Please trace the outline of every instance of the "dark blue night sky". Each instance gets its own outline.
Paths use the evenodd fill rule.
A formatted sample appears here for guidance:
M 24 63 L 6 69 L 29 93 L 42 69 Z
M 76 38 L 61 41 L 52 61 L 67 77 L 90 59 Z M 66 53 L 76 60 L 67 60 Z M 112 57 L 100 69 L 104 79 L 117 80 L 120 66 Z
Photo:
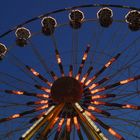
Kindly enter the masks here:
M 64 12 L 51 15 L 57 20 L 59 27 L 57 27 L 55 34 L 54 34 L 57 46 L 61 56 L 65 72 L 68 74 L 70 64 L 74 63 L 74 73 L 76 73 L 82 58 L 83 53 L 85 50 L 88 43 L 92 46 L 82 74 L 83 76 L 89 67 L 93 65 L 93 70 L 90 77 L 96 73 L 104 64 L 118 53 L 121 52 L 122 54 L 119 60 L 103 73 L 96 81 L 96 82 L 107 76 L 112 75 L 111 80 L 99 87 L 105 86 L 130 77 L 133 77 L 140 74 L 140 31 L 133 32 L 129 30 L 127 23 L 123 20 L 129 9 L 112 8 L 114 21 L 112 25 L 108 28 L 101 27 L 97 21 L 93 22 L 90 21 L 83 24 L 81 29 L 77 30 L 73 30 L 68 24 L 68 17 L 69 11 Z M 41 32 L 41 20 L 37 20 L 24 26 L 32 31 L 32 39 L 26 47 L 21 48 L 16 45 L 15 42 L 16 37 L 14 31 L 2 38 L 0 38 L 0 42 L 6 45 L 9 50 L 3 61 L 0 62 L 0 119 L 14 114 L 33 109 L 35 106 L 27 106 L 26 103 L 30 101 L 34 101 L 37 99 L 33 97 L 23 97 L 16 95 L 5 94 L 2 90 L 6 89 L 13 90 L 21 90 L 40 93 L 40 91 L 33 86 L 37 83 L 45 87 L 45 84 L 32 76 L 30 72 L 25 73 L 22 69 L 24 65 L 28 65 L 34 68 L 45 77 L 51 80 L 50 76 L 45 67 L 38 58 L 34 49 L 38 49 L 45 64 L 49 70 L 55 70 L 56 75 L 60 76 L 60 72 L 55 58 L 54 49 L 54 43 L 51 37 L 44 36 Z M 58 9 L 87 4 L 113 4 L 130 6 L 140 8 L 140 0 L 111 0 L 113 1 L 105 0 L 85 0 L 81 1 L 71 0 L 42 0 L 38 1 L 32 0 L 0 0 L 0 35 L 12 28 L 32 18 L 46 13 Z M 105 117 L 97 113 L 94 114 L 104 122 L 108 124 L 128 140 L 140 140 L 140 118 L 139 120 L 140 111 L 130 110 L 122 110 L 101 106 L 101 108 L 113 114 L 110 118 Z M 26 116 L 21 119 L 13 120 L 8 122 L 0 123 L 0 140 L 17 140 L 32 124 L 28 123 L 31 118 L 35 117 L 38 113 L 34 113 Z M 131 104 L 140 105 L 140 81 L 136 81 L 129 84 L 106 91 L 103 93 L 112 93 L 117 95 L 116 99 L 106 99 L 105 101 L 115 102 L 122 104 Z M 99 8 L 81 8 L 87 19 L 96 19 L 96 14 Z M 109 134 L 107 131 L 102 129 L 106 136 L 110 138 L 109 140 L 117 140 Z M 84 140 L 88 139 L 85 134 L 83 134 Z M 70 139 L 78 139 L 77 135 Z M 54 135 L 52 135 L 49 139 L 53 139 Z M 72 129 L 72 135 L 74 133 Z

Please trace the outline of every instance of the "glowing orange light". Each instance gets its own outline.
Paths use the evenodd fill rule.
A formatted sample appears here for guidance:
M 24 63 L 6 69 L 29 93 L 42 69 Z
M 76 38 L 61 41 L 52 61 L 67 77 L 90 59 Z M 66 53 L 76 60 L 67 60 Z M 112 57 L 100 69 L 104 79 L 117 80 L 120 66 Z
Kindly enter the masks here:
M 34 70 L 35 69 L 30 68 L 30 71 L 36 76 L 40 75 L 39 74 L 39 73 Z
M 90 103 L 97 105 L 100 105 L 101 103 L 97 101 L 94 101 Z
M 94 101 L 90 103 L 93 103 L 91 104 L 100 105 L 106 105 L 106 103 L 101 101 Z
M 105 114 L 108 113 L 104 111 L 99 109 L 92 106 L 88 106 L 89 111 L 90 110 L 94 110 L 93 111 L 103 114 Z
M 121 107 L 123 108 L 134 109 L 139 109 L 139 107 L 134 105 L 128 104 L 125 105 Z
M 70 128 L 71 118 L 67 118 L 66 127 L 67 127 L 67 131 L 70 132 Z
M 86 111 L 85 112 L 91 119 L 95 121 L 96 120 L 95 116 L 93 116 L 90 112 Z
M 59 55 L 60 54 L 56 54 L 56 58 L 59 65 L 61 63 L 61 59 Z
M 49 95 L 43 94 L 37 94 L 37 97 L 49 98 Z
M 108 129 L 108 130 L 111 134 L 115 136 L 117 133 L 111 128 Z
M 57 60 L 59 65 L 61 63 L 61 59 L 59 58 Z
M 85 79 L 86 81 L 87 75 L 86 75 L 82 78 L 81 83 L 84 83 Z
M 46 100 L 42 100 L 40 101 L 36 101 L 35 104 L 45 104 L 49 102 Z
M 73 118 L 75 126 L 78 130 L 80 129 L 80 125 L 79 124 L 76 116 L 74 117 Z
M 50 87 L 53 85 L 51 82 L 47 82 Z
M 100 99 L 101 97 L 101 95 L 94 95 L 93 97 L 92 95 L 92 100 L 96 99 Z
M 87 72 L 83 77 L 81 81 L 81 83 L 84 83 L 87 78 L 92 70 L 93 68 L 94 67 L 90 67 Z
M 20 117 L 20 114 L 15 114 L 10 117 L 8 118 L 14 119 Z
M 94 93 L 100 92 L 105 90 L 104 86 L 103 88 L 93 90 L 92 92 L 91 90 L 91 94 L 96 94 Z
M 106 68 L 110 66 L 116 59 L 114 58 L 112 58 L 109 62 L 105 64 L 105 66 Z
M 90 79 L 84 84 L 87 86 L 91 83 L 92 79 Z
M 37 108 L 36 107 L 36 111 L 46 109 L 44 108 L 48 108 L 48 104 Z
M 85 110 L 85 113 L 89 116 L 91 116 L 91 113 Z
M 72 77 L 73 73 L 73 67 L 74 66 L 70 65 L 69 72 L 69 77 Z
M 51 90 L 45 87 L 40 87 L 40 89 L 48 93 L 52 92 L 51 91 Z
M 91 110 L 95 111 L 95 107 L 91 106 L 88 106 L 88 109 Z
M 82 60 L 86 60 L 87 58 L 87 53 L 85 53 L 82 59 Z
M 25 93 L 22 91 L 14 91 L 13 89 L 12 93 L 15 94 L 23 95 Z
M 53 117 L 54 113 L 53 113 L 48 117 L 48 121 L 49 120 Z
M 111 128 L 108 129 L 108 130 L 112 135 L 121 140 L 122 138 L 122 136 L 117 133 Z
M 62 126 L 64 122 L 64 118 L 62 118 L 59 123 L 58 126 L 58 131 L 61 131 Z
M 69 75 L 69 77 L 72 77 L 72 72 L 70 70 Z
M 92 84 L 89 88 L 91 90 L 100 84 L 96 83 L 96 84 Z
M 130 79 L 120 81 L 120 84 L 126 84 L 134 80 L 134 78 L 128 78 Z
M 50 128 L 51 130 L 57 121 L 58 121 L 59 117 L 56 117 L 52 123 L 52 126 L 51 124 Z
M 76 77 L 76 80 L 79 80 L 80 76 L 80 75 L 79 73 Z

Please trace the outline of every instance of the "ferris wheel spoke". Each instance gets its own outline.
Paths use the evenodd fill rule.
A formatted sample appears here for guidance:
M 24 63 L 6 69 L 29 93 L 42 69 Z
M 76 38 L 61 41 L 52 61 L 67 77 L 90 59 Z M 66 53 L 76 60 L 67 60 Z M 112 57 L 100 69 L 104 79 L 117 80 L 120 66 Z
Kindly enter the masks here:
M 94 67 L 90 66 L 86 73 L 81 80 L 81 83 L 84 84 L 91 72 L 92 72 L 93 68 Z
M 110 40 L 110 37 L 109 40 L 108 40 L 106 45 L 105 45 L 107 50 L 109 47 L 111 52 L 111 47 L 113 46 L 114 48 L 114 45 L 117 45 L 117 47 L 112 50 L 115 51 L 111 54 L 114 54 L 116 52 L 118 52 L 114 50 L 117 49 L 121 46 L 118 45 L 120 45 L 124 42 L 127 37 L 127 36 L 129 33 L 129 31 L 124 31 L 124 34 L 122 38 L 120 38 L 120 42 L 119 40 L 118 44 L 114 44 L 115 43 L 115 39 L 117 39 L 120 35 L 121 34 L 122 34 L 123 27 L 119 26 L 119 30 L 118 28 L 115 29 L 111 35 L 112 36 Z
M 85 125 L 87 126 L 83 127 L 85 131 L 88 127 L 89 130 L 87 131 L 92 132 L 88 134 L 92 134 L 91 137 L 92 138 L 96 138 L 100 140 L 102 139 L 107 140 L 107 139 L 101 131 L 90 118 L 88 115 L 87 117 L 86 110 L 82 109 L 82 107 L 77 103 L 76 102 L 73 106 L 78 114 L 80 118 L 84 123 L 85 121 Z M 83 124 L 82 126 L 84 126 Z
M 31 42 L 29 42 L 32 49 L 34 53 L 44 68 L 49 75 L 50 75 L 50 70 L 47 65 L 44 58 L 41 54 L 38 49 L 33 43 L 34 42 L 29 41 Z
M 105 80 L 105 82 L 110 80 L 122 72 L 123 71 L 130 67 L 136 63 L 140 61 L 140 59 L 136 60 L 135 61 L 131 62 L 133 59 L 130 60 L 125 64 L 121 68 L 114 72 L 113 74 L 110 75 L 109 76 L 102 79 L 100 81 L 102 81 L 102 80 L 104 81 Z M 98 85 L 98 82 L 94 84 L 93 84 L 93 86 L 95 88 L 96 87 L 96 84 Z M 91 85 L 91 88 L 92 88 L 92 85 Z M 131 63 L 130 62 L 131 62 Z
M 80 140 L 84 140 L 84 138 L 83 138 L 81 130 L 79 120 L 78 122 L 77 116 L 74 116 L 73 119 L 74 124 L 77 131 L 77 132 L 79 139 Z
M 79 36 L 78 35 L 78 30 L 74 30 L 73 28 L 72 33 L 72 57 L 71 55 L 72 59 L 72 64 L 74 68 L 74 70 L 77 70 L 78 58 L 77 59 L 78 55 L 78 42 L 79 44 L 78 39 Z
M 55 53 L 58 65 L 62 76 L 64 76 L 64 71 L 61 58 L 59 53 L 57 48 L 56 50 L 55 48 Z
M 116 97 L 116 94 L 105 94 L 101 95 L 96 95 L 91 97 L 92 101 L 94 101 L 98 99 L 100 99 L 112 98 Z M 113 99 L 111 99 L 111 100 L 112 100 Z
M 83 138 L 81 130 L 80 129 L 78 130 L 77 131 L 79 139 L 80 140 L 84 140 L 84 138 Z
M 140 121 L 138 121 L 128 118 L 124 118 L 120 117 L 122 115 L 119 115 L 119 117 L 117 116 L 116 115 L 114 116 L 109 117 L 112 119 L 119 120 L 122 122 L 124 122 L 130 125 L 135 126 L 138 128 L 140 128 L 140 125 L 138 124 L 136 124 L 140 122 Z M 127 113 L 123 115 L 128 115 L 128 113 Z M 130 113 L 130 112 L 129 111 L 129 113 Z
M 88 127 L 85 127 L 87 126 L 83 123 L 84 122 L 80 120 L 79 119 L 80 125 L 85 134 L 88 139 L 89 140 L 93 140 L 94 136 L 91 131 L 90 129 L 90 132 Z
M 46 111 L 43 112 L 29 120 L 29 122 L 30 124 L 38 120 L 42 117 L 48 112 Z
M 32 83 L 30 83 L 24 80 L 14 76 L 15 75 L 8 74 L 10 73 L 0 72 L 0 76 L 1 74 L 3 78 L 4 75 L 4 78 L 8 77 L 6 78 L 11 78 L 17 81 L 18 82 L 23 83 L 21 84 L 25 84 L 31 87 L 29 88 L 32 88 Z
M 48 130 L 48 132 L 47 130 L 42 138 L 44 140 L 49 137 L 53 134 L 53 130 L 59 118 L 60 117 L 56 117 L 55 119 L 54 117 L 54 120 Z M 39 134 L 40 138 L 43 132 L 41 131 L 41 133 Z M 46 125 L 49 125 L 49 121 L 48 124 Z M 45 128 L 46 128 L 46 127 L 45 126 Z M 45 129 L 44 128 L 44 130 L 45 130 Z
M 140 75 L 137 75 L 137 76 L 126 79 L 110 85 L 107 85 L 107 86 L 97 89 L 91 91 L 91 94 L 94 94 L 98 92 L 102 92 L 108 89 L 114 88 L 114 87 L 127 84 L 136 80 L 139 80 L 140 79 Z
M 69 77 L 72 77 L 73 75 L 73 65 L 70 65 L 69 68 Z
M 18 86 L 13 83 L 1 80 L 0 83 L 4 85 L 11 87 L 9 88 L 14 88 L 15 89 L 20 88 Z
M 93 46 L 94 42 L 96 43 L 97 38 L 97 31 L 94 29 L 92 32 L 92 37 L 91 41 L 89 41 L 92 46 Z M 94 59 L 95 53 L 94 55 L 95 51 L 94 47 L 91 48 L 93 48 L 93 52 L 91 49 L 91 54 L 89 54 L 90 59 L 90 63 L 89 61 L 90 65 L 93 65 L 94 60 L 93 62 Z M 97 44 L 96 45 L 96 47 L 98 47 Z
M 134 73 L 130 75 L 133 75 L 134 77 L 137 77 L 137 76 L 135 76 L 136 75 L 137 71 Z M 139 78 L 138 79 L 136 78 L 136 81 L 135 80 L 134 81 L 137 82 L 139 80 Z M 110 92 L 114 92 L 114 90 L 115 88 L 110 91 Z M 125 88 L 127 88 L 129 85 L 126 85 Z M 138 87 L 136 87 L 135 89 L 138 89 Z M 131 82 L 131 78 L 130 78 L 130 82 Z M 121 93 L 121 89 L 120 92 L 117 93 Z M 137 90 L 138 93 L 140 92 Z M 128 75 L 128 77 L 131 77 Z M 128 81 L 129 81 L 129 78 L 128 78 Z M 139 74 L 138 77 L 139 77 Z M 133 76 L 132 79 L 133 79 Z M 124 88 L 121 88 L 124 89 Z M 129 67 L 128 67 L 129 68 Z M 126 70 L 127 70 L 127 69 Z M 113 76 L 113 75 L 112 76 Z M 127 79 L 126 79 L 127 80 Z M 123 80 L 122 80 L 123 81 Z M 124 81 L 125 81 L 125 80 Z M 133 81 L 133 80 L 132 80 Z M 121 81 L 120 82 L 121 82 Z M 129 82 L 128 82 L 129 83 Z M 127 83 L 126 83 L 127 84 Z M 138 86 L 138 85 L 137 85 Z M 117 86 L 116 86 L 117 87 Z M 119 86 L 118 86 L 119 87 Z M 117 89 L 117 88 L 116 88 Z
M 44 82 L 48 84 L 47 85 L 51 87 L 52 85 L 52 83 L 50 82 L 39 73 L 32 68 L 26 65 L 26 67 L 32 74 L 40 79 Z
M 93 101 L 90 103 L 94 105 L 98 105 L 111 106 L 118 107 L 124 109 L 129 109 L 140 110 L 140 106 L 138 106 L 130 104 L 125 104 L 113 103 L 98 101 Z
M 50 72 L 52 77 L 53 77 L 54 80 L 57 80 L 58 78 L 58 76 L 52 71 Z
M 48 139 L 53 137 L 55 134 L 57 128 L 54 126 L 54 129 L 49 133 L 47 139 L 48 137 Z
M 123 133 L 123 134 L 127 134 L 130 138 L 131 137 L 135 138 L 139 140 L 140 138 L 140 136 L 136 135 L 134 135 L 131 131 L 129 132 L 121 129 L 115 128 L 117 130 Z
M 95 101 L 96 103 L 96 100 L 98 105 L 98 101 L 100 101 L 102 99 L 106 99 L 111 98 L 111 101 L 107 101 L 110 102 L 114 99 L 113 98 L 117 97 L 116 96 L 116 94 L 107 94 L 99 95 L 95 95 L 91 96 L 91 95 L 92 94 L 88 95 L 90 93 L 85 93 L 82 101 L 85 103 L 90 103 Z
M 100 55 L 97 56 L 97 58 L 96 58 L 96 63 L 103 61 L 101 59 L 102 59 L 102 57 L 104 57 L 104 54 L 106 54 L 107 53 L 108 56 L 112 57 L 112 55 L 110 55 L 111 53 L 110 52 L 112 49 L 108 49 L 110 47 L 111 48 L 114 45 L 113 42 L 115 38 L 115 33 L 118 33 L 118 31 L 114 33 L 112 36 L 111 39 L 109 38 L 110 41 L 107 42 L 110 43 L 110 45 L 103 44 L 105 47 L 104 49 L 100 50 Z M 98 37 L 99 41 L 97 42 L 97 46 L 95 47 L 95 53 L 97 51 L 96 47 L 100 47 L 101 45 L 100 44 L 101 42 L 100 41 L 102 41 L 102 38 L 101 38 L 104 35 L 104 30 L 102 32 L 103 35 L 101 35 L 101 37 Z M 110 51 L 106 52 L 106 49 L 108 49 Z M 116 52 L 113 53 L 111 54 L 115 54 Z M 111 42 L 113 45 L 111 46 Z M 115 61 L 118 59 L 117 57 Z M 93 61 L 93 64 L 94 64 L 94 61 Z M 100 34 L 98 36 L 100 36 Z M 121 53 L 120 54 L 121 55 Z M 118 54 L 119 55 L 119 54 Z M 115 57 L 114 57 L 115 58 Z M 113 59 L 113 58 L 112 59 Z M 94 60 L 94 59 L 93 59 Z M 111 59 L 110 59 L 111 60 Z M 110 65 L 111 65 L 111 64 Z M 98 77 L 97 77 L 98 78 Z
M 12 138 L 12 136 L 19 132 L 23 131 L 24 130 L 29 129 L 27 128 L 31 125 L 25 124 L 23 124 L 21 128 L 21 126 L 14 128 L 16 129 L 10 130 L 9 131 L 5 133 L 1 133 L 0 138 L 1 139 L 6 139 L 9 140 L 7 139 Z
M 48 104 L 48 100 L 39 100 L 37 101 L 30 101 L 25 104 L 29 105 L 35 105 Z
M 121 114 L 126 115 L 126 118 L 124 115 L 124 117 L 123 119 L 121 115 L 118 116 L 120 117 L 114 116 L 113 115 L 109 118 L 113 120 L 111 121 L 116 120 L 118 122 L 120 122 L 115 124 L 115 122 L 111 123 L 110 122 L 110 126 L 114 127 L 117 126 L 115 127 L 120 126 L 124 127 L 125 128 L 123 129 L 128 128 L 128 129 L 134 127 L 135 129 L 139 129 L 140 127 L 139 123 L 138 125 L 139 121 L 133 120 L 129 118 L 127 118 L 128 113 L 123 114 L 123 113 Z
M 118 92 L 117 92 L 118 94 L 120 93 L 121 94 L 122 92 L 125 92 L 126 93 L 128 91 L 124 90 L 124 88 L 126 89 L 128 87 L 128 85 L 125 86 L 124 88 L 122 88 L 120 91 L 119 89 L 116 89 L 119 88 L 120 86 L 117 87 L 117 88 L 113 88 L 112 90 L 110 90 L 110 92 L 114 92 L 115 90 L 118 90 Z M 133 93 L 128 94 L 129 96 L 134 95 L 135 96 L 136 94 L 138 95 L 137 93 L 139 93 L 138 89 L 136 92 L 133 92 Z M 116 97 L 116 99 L 113 99 L 112 102 L 113 100 L 117 100 L 120 99 L 121 96 L 120 95 L 117 95 L 118 97 Z M 127 97 L 127 94 L 125 94 L 123 95 L 125 98 Z M 135 74 L 132 74 L 135 75 Z M 135 93 L 133 94 L 133 93 Z M 117 74 L 117 73 L 116 73 Z M 129 79 L 129 78 L 128 78 Z M 135 81 L 135 80 L 134 81 Z M 137 80 L 136 80 L 137 81 Z M 134 94 L 135 94 L 135 95 Z M 131 97 L 130 98 L 131 98 Z
M 117 96 L 115 93 L 116 97 L 110 100 L 107 101 L 109 102 L 114 102 L 115 100 L 115 102 L 124 98 L 126 98 L 130 97 L 130 100 L 133 99 L 134 96 L 139 96 L 139 91 L 133 92 L 126 93 L 128 92 L 129 91 L 121 90 L 119 91 L 121 92 L 117 92 L 117 94 L 120 93 L 124 92 L 122 93 L 126 92 L 125 94 L 121 95 L 122 94 L 118 95 Z M 128 99 L 128 101 L 129 101 L 129 100 Z
M 97 82 L 93 84 L 89 87 L 87 88 L 90 90 L 91 90 L 97 87 L 98 86 L 102 85 L 104 83 L 110 79 L 109 77 L 106 77 Z M 87 90 L 86 88 L 85 91 Z
M 49 95 L 43 94 L 32 93 L 24 91 L 12 90 L 3 90 L 3 92 L 10 94 L 14 94 L 12 95 L 16 94 L 14 95 L 20 95 L 31 96 L 39 98 L 49 98 Z
M 60 121 L 59 119 L 57 130 L 55 134 L 54 140 L 59 140 L 60 134 L 62 130 L 62 126 L 64 125 L 65 118 L 60 118 Z
M 58 140 L 61 139 L 66 139 L 66 126 L 64 124 L 64 126 L 61 130 L 61 132 L 58 138 Z
M 64 71 L 62 63 L 62 60 L 60 56 L 60 54 L 58 48 L 56 39 L 54 34 L 53 33 L 52 28 L 49 27 L 52 33 L 51 36 L 52 41 L 54 45 L 55 53 L 56 58 L 60 71 L 61 75 L 64 76 L 64 74 L 65 76 Z M 49 25 L 50 27 L 50 24 Z
M 91 56 L 92 54 L 90 64 L 93 65 L 94 63 L 94 58 L 96 50 L 100 47 L 100 44 L 102 39 L 101 38 L 102 38 L 104 33 L 104 29 L 102 28 L 100 28 L 100 31 L 96 31 L 95 35 L 94 33 L 95 37 L 95 43 L 94 44 L 96 45 L 92 45 L 97 47 L 94 47 L 94 48 L 92 52 L 94 53 L 91 54 Z M 99 59 L 101 58 L 97 58 L 97 62 Z M 98 25 L 97 24 L 97 26 L 98 26 Z M 97 32 L 98 32 L 98 33 L 97 34 Z M 100 36 L 100 39 L 99 37 Z M 93 43 L 92 42 L 92 44 L 93 44 Z
M 105 111 L 93 106 L 90 105 L 86 108 L 90 111 L 93 111 L 103 115 L 105 116 L 109 116 L 108 117 L 112 115 L 108 112 L 106 111 Z
M 0 100 L 0 108 L 7 108 L 11 107 L 24 106 L 28 106 L 26 104 L 22 103 L 15 102 L 11 102 Z
M 97 118 L 92 114 L 90 112 L 86 111 L 86 113 L 92 120 L 96 122 L 102 127 L 108 131 L 109 133 L 115 137 L 120 140 L 125 140 L 122 136 L 115 131 L 108 125 L 103 122 Z
M 118 43 L 116 47 L 116 50 L 115 48 L 113 53 L 115 53 L 116 52 L 119 47 L 120 49 L 122 42 L 123 44 L 129 35 L 129 31 L 126 31 Z M 121 28 L 120 35 L 122 33 L 122 29 Z M 118 34 L 118 36 L 119 36 L 119 35 Z
M 38 111 L 42 110 L 49 107 L 47 106 L 49 105 L 43 105 L 45 106 L 38 107 L 34 109 L 26 111 L 12 115 L 6 118 L 2 118 L 0 119 L 0 123 L 5 123 L 3 122 L 9 121 L 15 119 L 20 118 L 26 115 L 31 114 Z
M 134 111 L 135 110 L 130 110 L 126 112 L 123 112 L 121 108 L 120 109 L 118 108 L 119 111 L 118 114 L 114 115 L 117 116 L 115 117 L 128 115 L 135 112 Z M 138 111 L 136 112 L 135 113 L 139 112 Z
M 45 138 L 46 138 L 48 134 L 52 129 L 59 118 L 58 116 L 62 110 L 64 106 L 64 104 L 60 104 L 59 109 L 58 107 L 57 111 L 55 111 L 47 126 L 45 126 L 45 127 L 40 133 L 40 138 L 44 139 Z
M 121 54 L 119 52 L 117 55 L 112 58 L 99 70 L 92 78 L 88 80 L 85 84 L 87 86 L 92 82 L 102 73 L 109 67 L 119 58 Z
M 46 93 L 50 94 L 51 92 L 50 88 L 49 88 L 42 86 L 38 85 L 34 85 L 36 88 L 41 90 L 45 92 Z
M 34 82 L 38 83 L 38 81 L 32 76 L 31 76 L 27 70 L 26 65 L 17 57 L 13 55 L 12 54 L 12 59 L 10 60 L 13 65 L 14 65 L 23 73 L 28 77 L 34 81 Z
M 83 68 L 85 63 L 88 56 L 88 52 L 89 52 L 91 46 L 89 45 L 87 45 L 87 47 L 84 53 L 81 64 L 80 65 L 78 72 L 76 76 L 76 79 L 79 80 L 80 78 L 80 74 L 81 76 L 82 70 Z
M 50 106 L 45 114 L 46 115 L 44 115 L 35 122 L 35 124 L 33 124 L 33 126 L 29 128 L 30 129 L 26 131 L 21 137 L 22 140 L 24 139 L 28 139 L 32 138 L 35 134 L 46 122 L 50 117 L 50 115 L 51 117 L 53 113 L 58 110 L 61 106 L 59 105 L 55 107 L 54 105 L 52 106 Z
M 137 37 L 127 45 L 127 47 L 122 50 L 121 53 L 123 53 L 130 49 L 132 47 L 136 45 L 136 42 L 137 44 L 140 40 L 140 36 Z

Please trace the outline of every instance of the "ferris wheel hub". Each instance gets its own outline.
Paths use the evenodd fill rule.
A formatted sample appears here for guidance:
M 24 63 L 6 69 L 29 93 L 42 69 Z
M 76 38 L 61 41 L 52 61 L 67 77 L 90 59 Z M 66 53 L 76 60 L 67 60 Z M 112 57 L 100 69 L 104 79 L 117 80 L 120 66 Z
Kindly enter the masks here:
M 63 102 L 68 103 L 72 103 L 76 102 L 80 100 L 82 96 L 83 90 L 82 86 L 79 81 L 74 78 L 70 77 L 65 76 L 67 77 L 62 77 L 56 80 L 53 84 L 51 90 L 51 96 L 53 100 L 54 101 L 59 103 Z

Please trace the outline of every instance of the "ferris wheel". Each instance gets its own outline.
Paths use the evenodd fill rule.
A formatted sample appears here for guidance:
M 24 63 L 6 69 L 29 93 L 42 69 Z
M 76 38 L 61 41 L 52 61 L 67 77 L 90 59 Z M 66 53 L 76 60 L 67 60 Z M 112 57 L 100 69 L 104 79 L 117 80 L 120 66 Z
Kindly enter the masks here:
M 19 138 L 21 140 L 44 140 L 48 139 L 61 140 L 95 140 L 139 140 L 140 136 L 139 132 L 140 128 L 140 89 L 140 85 L 139 81 L 140 77 L 140 34 L 140 8 L 120 5 L 98 4 L 88 4 L 86 5 L 81 5 L 68 8 L 59 9 L 33 18 L 12 28 L 6 32 L 0 35 L 1 40 L 0 47 L 0 63 L 1 67 L 0 76 L 0 81 L 1 85 L 0 90 L 0 107 L 2 111 L 0 114 L 0 139 L 5 139 L 14 140 Z

